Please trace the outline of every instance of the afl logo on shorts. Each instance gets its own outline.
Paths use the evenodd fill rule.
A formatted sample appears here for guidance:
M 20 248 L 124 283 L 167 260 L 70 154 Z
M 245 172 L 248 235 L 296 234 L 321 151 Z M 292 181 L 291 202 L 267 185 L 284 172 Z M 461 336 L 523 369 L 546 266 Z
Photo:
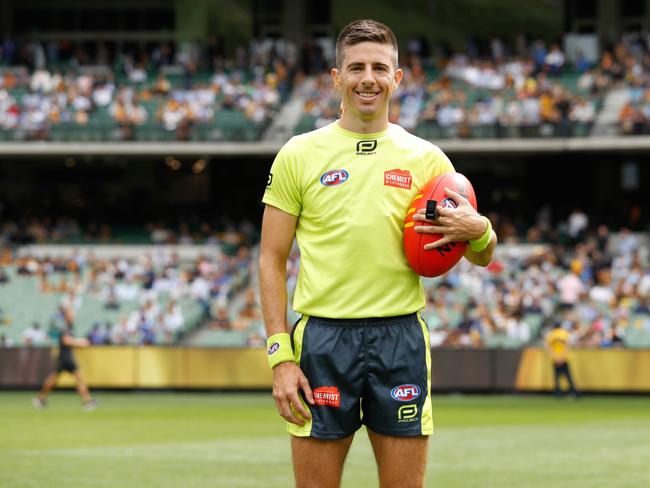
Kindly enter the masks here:
M 349 179 L 349 173 L 344 169 L 334 169 L 336 170 L 331 170 L 323 174 L 320 179 L 321 184 L 325 186 L 334 186 L 339 185 L 345 182 Z
M 405 384 L 394 387 L 391 391 L 391 397 L 395 400 L 402 402 L 412 401 L 416 399 L 420 396 L 421 391 L 419 386 L 412 384 Z

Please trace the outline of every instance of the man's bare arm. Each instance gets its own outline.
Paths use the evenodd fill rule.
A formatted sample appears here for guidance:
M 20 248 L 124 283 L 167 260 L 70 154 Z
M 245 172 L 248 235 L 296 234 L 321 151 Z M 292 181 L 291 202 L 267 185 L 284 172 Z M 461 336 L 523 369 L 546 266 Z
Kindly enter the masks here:
M 292 246 L 297 221 L 297 217 L 271 206 L 267 205 L 264 212 L 262 228 L 259 266 L 260 288 L 263 315 L 267 336 L 287 331 L 287 302 L 286 279 L 286 263 Z
M 491 235 L 489 243 L 487 247 L 483 250 L 479 252 L 475 252 L 468 246 L 465 253 L 464 252 L 464 257 L 474 264 L 480 266 L 484 267 L 488 265 L 491 261 L 497 244 L 497 237 L 494 231 L 491 231 Z
M 297 221 L 297 217 L 267 204 L 263 218 L 259 269 L 262 309 L 267 336 L 287 332 L 287 310 L 286 265 L 293 241 Z M 289 422 L 299 425 L 304 425 L 304 419 L 310 418 L 310 414 L 300 400 L 299 392 L 301 388 L 307 401 L 313 404 L 313 395 L 307 379 L 304 374 L 294 362 L 283 362 L 274 367 L 273 372 L 274 380 L 273 395 L 279 414 Z
M 62 339 L 62 343 L 66 346 L 73 347 L 86 347 L 90 345 L 90 341 L 85 338 L 76 338 L 69 334 L 64 334 Z

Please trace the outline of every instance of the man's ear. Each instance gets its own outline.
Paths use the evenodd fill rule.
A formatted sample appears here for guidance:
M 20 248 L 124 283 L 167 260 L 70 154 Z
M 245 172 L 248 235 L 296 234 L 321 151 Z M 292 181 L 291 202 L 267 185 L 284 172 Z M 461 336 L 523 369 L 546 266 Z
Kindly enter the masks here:
M 395 87 L 399 86 L 403 78 L 404 74 L 403 70 L 401 68 L 397 68 L 395 71 L 394 80 Z
M 337 89 L 340 88 L 341 84 L 341 78 L 339 70 L 336 68 L 332 68 L 331 71 L 331 76 L 333 84 Z

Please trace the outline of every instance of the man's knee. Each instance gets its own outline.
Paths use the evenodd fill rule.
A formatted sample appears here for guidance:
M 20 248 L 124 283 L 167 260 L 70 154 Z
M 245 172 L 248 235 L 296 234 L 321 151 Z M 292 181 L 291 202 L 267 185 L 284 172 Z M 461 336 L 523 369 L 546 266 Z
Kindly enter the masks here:
M 333 440 L 324 440 L 307 437 L 300 437 L 292 436 L 291 440 L 294 471 L 297 488 L 339 488 L 344 462 L 353 438 L 353 435 L 343 439 Z
M 377 462 L 380 481 L 380 487 L 385 488 L 420 488 L 424 486 L 425 473 L 426 469 L 428 448 L 428 436 L 398 437 L 382 435 L 368 430 Z

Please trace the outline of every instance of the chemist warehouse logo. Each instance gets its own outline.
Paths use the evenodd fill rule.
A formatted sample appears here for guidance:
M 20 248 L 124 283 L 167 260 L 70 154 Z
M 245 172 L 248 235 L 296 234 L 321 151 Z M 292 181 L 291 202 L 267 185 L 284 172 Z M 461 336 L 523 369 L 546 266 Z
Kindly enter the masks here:
M 406 189 L 410 190 L 412 183 L 412 176 L 408 170 L 395 169 L 384 172 L 384 186 L 389 186 Z
M 328 406 L 338 408 L 340 407 L 341 396 L 338 387 L 334 386 L 321 386 L 313 389 L 313 396 L 315 405 Z
M 346 182 L 349 178 L 349 174 L 347 170 L 343 169 L 335 169 L 325 172 L 320 178 L 320 182 L 325 186 L 334 186 L 342 184 Z

